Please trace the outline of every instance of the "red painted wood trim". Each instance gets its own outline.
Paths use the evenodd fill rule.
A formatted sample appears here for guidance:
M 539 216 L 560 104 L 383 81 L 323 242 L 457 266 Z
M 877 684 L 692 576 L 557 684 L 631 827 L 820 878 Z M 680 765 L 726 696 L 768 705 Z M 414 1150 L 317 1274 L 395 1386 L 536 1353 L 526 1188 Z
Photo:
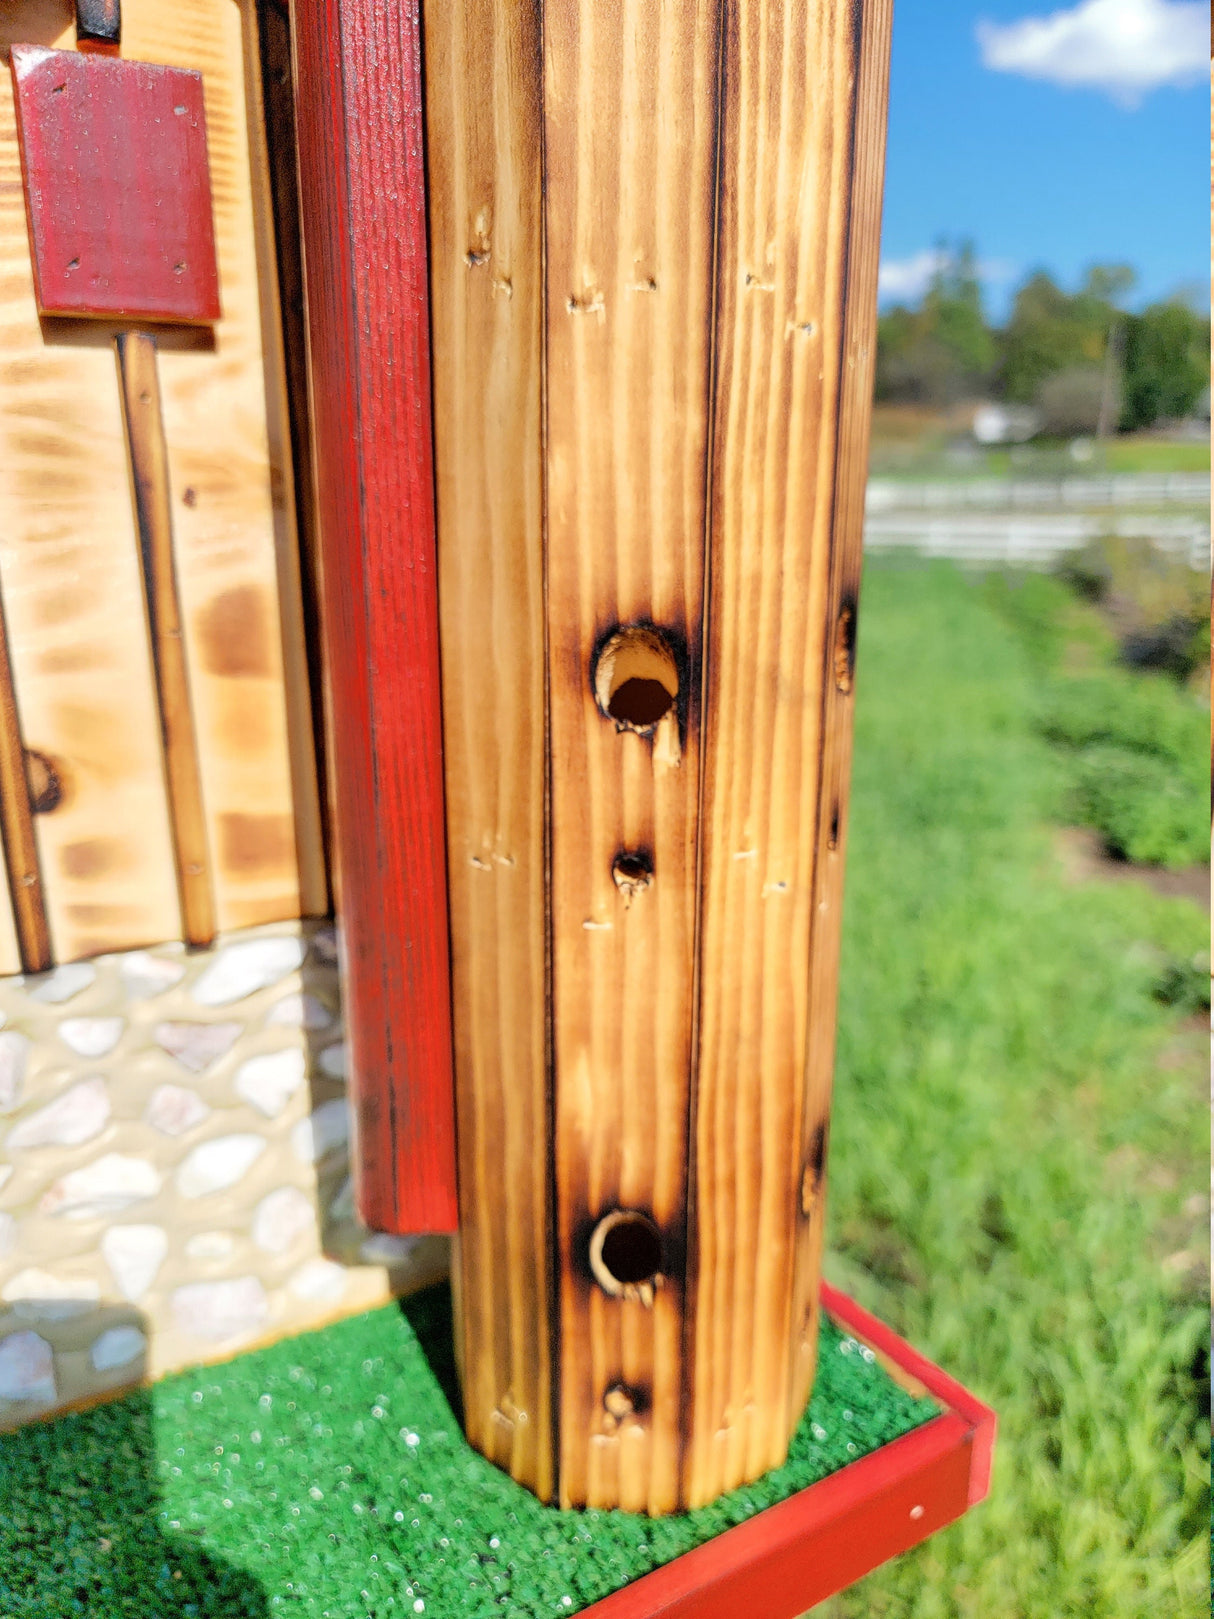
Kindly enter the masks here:
M 947 1408 L 943 1415 L 582 1611 L 582 1619 L 734 1619 L 745 1613 L 760 1619 L 792 1619 L 956 1519 L 987 1493 L 996 1417 L 992 1411 L 843 1294 L 823 1284 L 823 1305 L 838 1323 L 865 1340 L 922 1383 Z
M 821 1285 L 821 1305 L 838 1323 L 892 1360 L 899 1368 L 922 1383 L 939 1403 L 965 1419 L 973 1428 L 974 1450 L 970 1505 L 980 1502 L 989 1492 L 993 1452 L 997 1429 L 997 1416 L 994 1411 L 848 1296 L 823 1281 Z
M 424 162 L 418 0 L 297 0 L 293 8 L 298 146 L 335 820 L 332 851 L 343 948 L 345 1012 L 350 1049 L 357 1199 L 363 1219 L 374 1228 L 395 1232 L 452 1231 L 457 1222 L 432 441 Z

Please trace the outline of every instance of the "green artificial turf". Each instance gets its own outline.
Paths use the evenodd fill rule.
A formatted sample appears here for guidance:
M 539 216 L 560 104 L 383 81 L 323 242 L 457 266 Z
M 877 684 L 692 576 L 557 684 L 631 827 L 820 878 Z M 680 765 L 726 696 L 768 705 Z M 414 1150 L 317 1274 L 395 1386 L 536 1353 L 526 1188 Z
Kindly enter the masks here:
M 815 1392 L 784 1466 L 704 1509 L 659 1520 L 618 1512 L 568 1512 L 546 1507 L 467 1447 L 450 1403 L 456 1396 L 448 1293 L 440 1289 L 216 1366 L 170 1377 L 148 1391 L 48 1424 L 29 1427 L 0 1441 L 0 1619 L 255 1619 L 269 1615 L 363 1619 L 426 1614 L 432 1619 L 482 1619 L 503 1613 L 525 1619 L 572 1613 L 920 1424 L 938 1409 L 896 1386 L 865 1348 L 824 1322 Z

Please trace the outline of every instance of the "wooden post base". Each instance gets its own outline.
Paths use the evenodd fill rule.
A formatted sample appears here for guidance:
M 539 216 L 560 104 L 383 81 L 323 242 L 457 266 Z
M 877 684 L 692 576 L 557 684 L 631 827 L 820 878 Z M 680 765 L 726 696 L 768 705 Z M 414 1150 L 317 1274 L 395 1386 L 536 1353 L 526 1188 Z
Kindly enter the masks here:
M 767 1619 L 793 1619 L 960 1517 L 988 1494 L 997 1421 L 995 1413 L 851 1299 L 823 1283 L 822 1308 L 841 1326 L 875 1352 L 891 1376 L 930 1393 L 944 1409 L 939 1417 L 582 1611 L 581 1619 L 733 1619 L 745 1612 Z

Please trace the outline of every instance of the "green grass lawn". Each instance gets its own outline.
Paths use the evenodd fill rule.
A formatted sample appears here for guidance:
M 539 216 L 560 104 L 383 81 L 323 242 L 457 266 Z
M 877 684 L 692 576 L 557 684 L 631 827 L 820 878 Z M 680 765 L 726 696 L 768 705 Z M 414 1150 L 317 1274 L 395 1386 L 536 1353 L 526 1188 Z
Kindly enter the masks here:
M 1024 448 L 971 446 L 969 458 L 960 462 L 949 454 L 949 436 L 941 430 L 926 430 L 917 438 L 905 435 L 883 436 L 880 416 L 875 418 L 872 460 L 873 475 L 918 480 L 963 480 L 969 478 L 1016 477 L 1100 476 L 1113 473 L 1209 472 L 1211 463 L 1210 441 L 1162 438 L 1148 434 L 1116 436 L 1094 446 L 1092 458 L 1084 463 L 1073 459 L 1065 441 L 1035 442 Z
M 870 567 L 861 606 L 857 722 L 831 1181 L 829 1274 L 997 1408 L 1001 1424 L 992 1498 L 963 1521 L 827 1606 L 842 1619 L 1111 1619 L 1208 1614 L 1207 1202 L 1209 1137 L 1203 1025 L 1157 999 L 1161 970 L 1206 946 L 1207 920 L 1190 901 L 1161 898 L 1138 884 L 1066 883 L 1053 849 L 1050 819 L 1065 801 L 1067 761 L 1041 734 L 1041 664 L 978 579 L 941 566 L 884 564 Z

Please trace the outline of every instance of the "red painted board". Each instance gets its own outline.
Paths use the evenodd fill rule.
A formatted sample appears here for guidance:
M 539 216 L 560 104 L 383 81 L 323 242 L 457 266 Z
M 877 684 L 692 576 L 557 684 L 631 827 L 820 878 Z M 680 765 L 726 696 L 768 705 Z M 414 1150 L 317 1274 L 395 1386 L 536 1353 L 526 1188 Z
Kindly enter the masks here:
M 217 321 L 220 309 L 202 82 L 199 72 L 19 43 L 12 47 L 11 60 L 38 308 L 42 315 L 111 318 L 138 324 L 161 322 L 201 324 Z
M 433 471 L 423 130 L 418 0 L 296 0 L 293 10 L 298 153 L 322 586 L 322 611 L 334 816 L 331 843 L 343 953 L 344 1003 L 350 1050 L 356 1199 L 365 1223 L 392 1232 L 451 1231 L 457 1224 L 454 1111 Z
M 793 1619 L 962 1515 L 988 1492 L 996 1419 L 992 1411 L 843 1294 L 823 1284 L 823 1307 L 847 1330 L 874 1347 L 898 1369 L 924 1385 L 946 1410 L 941 1416 L 582 1611 L 581 1619 L 735 1619 L 744 1614 L 760 1619 Z

